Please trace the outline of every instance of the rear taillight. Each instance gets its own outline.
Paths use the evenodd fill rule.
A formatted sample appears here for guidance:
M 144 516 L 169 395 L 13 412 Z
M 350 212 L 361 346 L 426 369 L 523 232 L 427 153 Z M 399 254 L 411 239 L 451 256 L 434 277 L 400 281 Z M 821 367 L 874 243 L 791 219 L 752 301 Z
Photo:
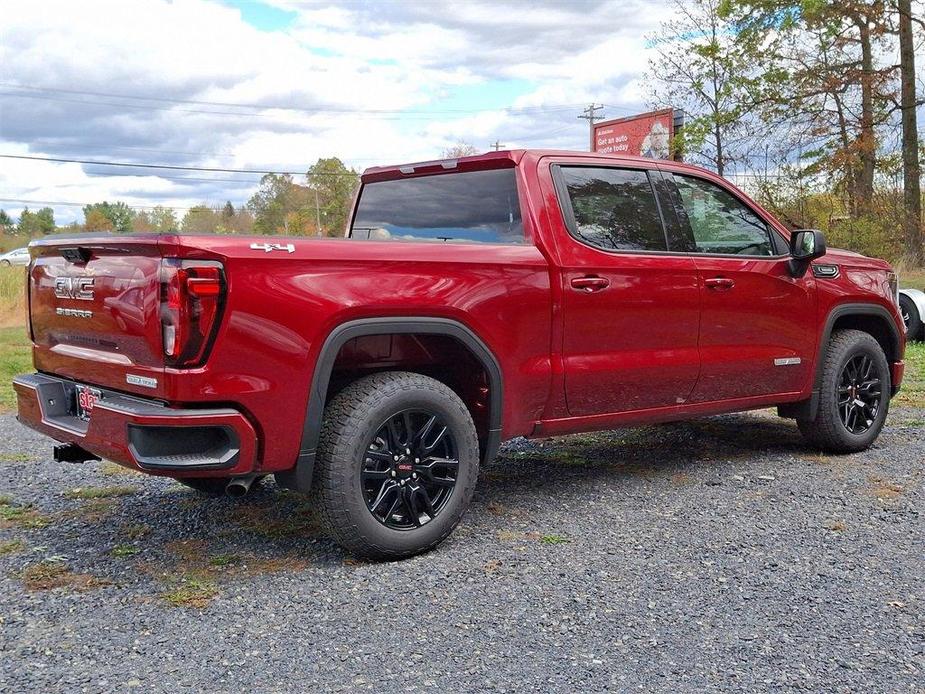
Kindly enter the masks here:
M 218 326 L 225 296 L 225 285 L 222 265 L 214 261 L 183 260 L 172 258 L 164 258 L 161 263 L 160 276 L 160 312 L 164 355 L 169 366 L 178 367 L 196 367 L 204 362 Z

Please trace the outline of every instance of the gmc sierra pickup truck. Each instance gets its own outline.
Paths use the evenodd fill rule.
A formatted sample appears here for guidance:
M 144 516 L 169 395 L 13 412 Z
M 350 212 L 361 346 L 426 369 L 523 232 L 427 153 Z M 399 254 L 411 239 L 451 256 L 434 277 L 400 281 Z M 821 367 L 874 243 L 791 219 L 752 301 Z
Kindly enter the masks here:
M 368 169 L 343 239 L 162 234 L 58 236 L 33 242 L 27 282 L 35 373 L 15 378 L 20 422 L 56 439 L 55 459 L 76 462 L 102 457 L 151 474 L 170 476 L 204 493 L 244 494 L 255 479 L 272 474 L 281 486 L 313 495 L 330 534 L 352 553 L 373 558 L 400 558 L 432 548 L 449 535 L 470 503 L 479 469 L 505 439 L 559 435 L 776 406 L 780 415 L 794 419 L 810 445 L 837 453 L 864 450 L 878 436 L 903 374 L 904 335 L 895 275 L 884 261 L 827 248 L 820 231 L 791 232 L 734 186 L 707 171 L 675 163 L 587 153 L 512 150 L 468 158 Z

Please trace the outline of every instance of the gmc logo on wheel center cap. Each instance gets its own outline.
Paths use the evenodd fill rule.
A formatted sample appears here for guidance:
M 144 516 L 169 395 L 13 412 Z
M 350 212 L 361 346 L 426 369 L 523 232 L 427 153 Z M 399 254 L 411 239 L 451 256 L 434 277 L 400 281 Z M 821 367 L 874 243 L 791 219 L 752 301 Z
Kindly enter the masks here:
M 54 290 L 55 296 L 62 299 L 93 300 L 94 296 L 94 278 L 90 277 L 55 277 Z

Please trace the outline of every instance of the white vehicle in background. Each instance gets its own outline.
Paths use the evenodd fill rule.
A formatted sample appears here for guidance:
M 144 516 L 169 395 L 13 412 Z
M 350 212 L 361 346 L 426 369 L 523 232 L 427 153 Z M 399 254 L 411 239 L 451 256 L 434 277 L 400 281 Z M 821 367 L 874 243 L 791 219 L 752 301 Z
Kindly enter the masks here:
M 0 266 L 6 266 L 19 265 L 24 266 L 29 264 L 30 260 L 30 256 L 28 248 L 19 248 L 0 255 Z
M 899 289 L 900 312 L 907 331 L 907 340 L 912 341 L 925 341 L 925 292 L 917 289 Z

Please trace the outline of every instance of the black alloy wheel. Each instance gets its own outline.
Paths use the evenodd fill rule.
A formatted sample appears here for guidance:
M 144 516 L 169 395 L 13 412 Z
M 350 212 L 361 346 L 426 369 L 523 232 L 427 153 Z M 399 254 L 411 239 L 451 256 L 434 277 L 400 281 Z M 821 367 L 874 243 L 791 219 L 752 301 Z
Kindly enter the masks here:
M 882 377 L 874 360 L 869 354 L 861 353 L 850 358 L 843 368 L 839 380 L 837 405 L 841 421 L 847 431 L 853 434 L 861 434 L 869 430 L 877 419 L 882 393 Z
M 467 406 L 453 389 L 432 377 L 410 372 L 391 371 L 369 374 L 350 383 L 327 402 L 312 473 L 312 496 L 320 511 L 322 523 L 333 539 L 356 556 L 379 560 L 394 560 L 431 550 L 448 537 L 469 506 L 478 477 L 481 454 L 477 429 Z
M 412 530 L 432 521 L 445 507 L 455 489 L 459 464 L 456 440 L 447 424 L 439 413 L 418 409 L 410 409 L 391 415 L 377 430 L 365 453 L 361 478 L 363 496 L 368 509 L 375 519 L 389 528 L 397 530 Z
M 810 416 L 797 418 L 798 427 L 808 443 L 819 449 L 833 453 L 851 453 L 864 450 L 871 446 L 880 434 L 888 414 L 892 389 L 890 365 L 883 348 L 871 334 L 855 329 L 840 329 L 834 331 L 825 348 L 820 365 L 820 372 L 817 377 L 818 403 Z M 811 400 L 806 410 L 813 410 Z

